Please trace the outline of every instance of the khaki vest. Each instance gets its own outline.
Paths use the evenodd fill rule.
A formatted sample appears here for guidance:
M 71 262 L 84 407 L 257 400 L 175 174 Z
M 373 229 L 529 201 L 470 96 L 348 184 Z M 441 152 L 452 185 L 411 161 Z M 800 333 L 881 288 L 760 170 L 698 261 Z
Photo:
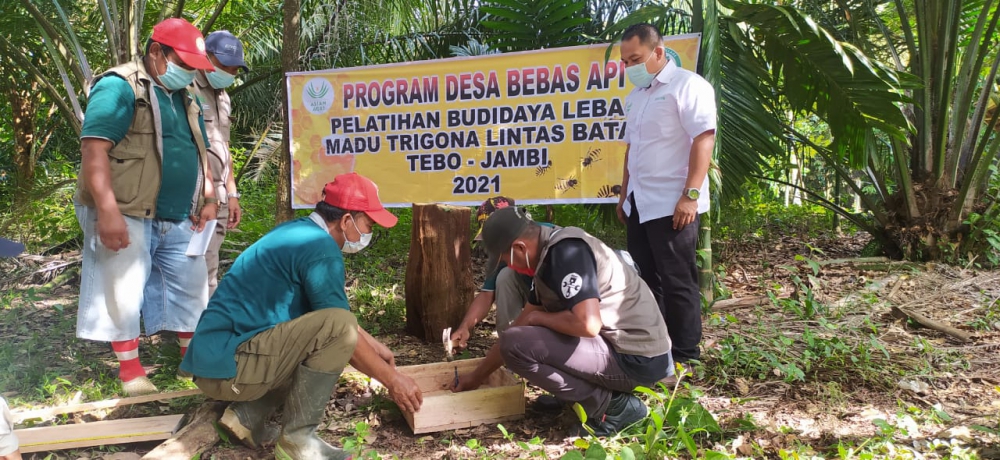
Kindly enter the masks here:
M 542 273 L 546 270 L 548 250 L 558 242 L 568 239 L 580 239 L 588 245 L 594 254 L 597 268 L 597 277 L 600 299 L 600 313 L 603 324 L 600 333 L 619 353 L 649 357 L 660 356 L 670 351 L 671 343 L 666 326 L 652 293 L 633 268 L 627 265 L 616 252 L 602 242 L 579 228 L 569 227 L 558 229 L 542 227 L 539 244 L 542 248 L 536 273 Z M 550 290 L 536 274 L 534 288 L 543 308 L 554 310 L 559 308 L 561 293 Z
M 231 168 L 230 136 L 231 132 L 231 98 L 225 90 L 218 90 L 212 87 L 203 72 L 199 71 L 195 79 L 195 83 L 200 93 L 206 131 L 209 141 L 209 163 L 217 196 L 222 204 L 228 202 L 226 183 L 232 173 Z
M 114 67 L 95 78 L 93 84 L 111 73 L 123 77 L 135 93 L 135 110 L 132 122 L 126 135 L 109 153 L 111 184 L 121 214 L 141 218 L 154 218 L 156 213 L 156 202 L 162 179 L 162 139 L 160 135 L 160 118 L 156 93 L 151 90 L 153 83 L 141 59 Z M 201 105 L 196 100 L 194 87 L 190 86 L 185 90 L 187 97 L 187 117 L 202 165 L 199 171 L 190 211 L 195 214 L 202 204 L 204 192 L 204 170 L 208 168 L 206 147 L 200 127 Z M 86 188 L 81 170 L 77 185 L 76 201 L 87 206 L 95 207 L 94 198 Z

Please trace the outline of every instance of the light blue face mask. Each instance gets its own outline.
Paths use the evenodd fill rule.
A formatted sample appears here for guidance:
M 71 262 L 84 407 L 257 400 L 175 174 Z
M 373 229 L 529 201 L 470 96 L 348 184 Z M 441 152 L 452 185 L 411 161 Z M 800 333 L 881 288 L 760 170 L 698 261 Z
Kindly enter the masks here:
M 228 87 L 234 83 L 236 76 L 217 68 L 215 71 L 206 73 L 207 80 L 214 89 L 223 89 Z
M 191 84 L 194 79 L 196 74 L 196 70 L 187 70 L 172 62 L 167 59 L 167 68 L 165 73 L 159 77 L 160 83 L 166 88 L 171 91 L 181 90 Z
M 626 76 L 633 85 L 640 88 L 645 88 L 650 86 L 656 75 L 647 71 L 646 65 L 653 54 L 650 54 L 646 61 L 642 63 L 633 65 L 625 69 Z

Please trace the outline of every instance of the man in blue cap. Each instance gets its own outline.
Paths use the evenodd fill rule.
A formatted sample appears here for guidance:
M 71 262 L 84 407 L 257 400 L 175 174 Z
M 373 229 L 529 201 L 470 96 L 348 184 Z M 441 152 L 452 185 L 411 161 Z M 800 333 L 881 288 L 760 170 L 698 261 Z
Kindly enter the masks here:
M 240 71 L 247 72 L 248 68 L 245 62 L 243 46 L 239 39 L 227 30 L 211 32 L 205 39 L 205 48 L 209 59 L 214 67 L 214 71 L 203 70 L 197 74 L 195 81 L 201 96 L 201 102 L 204 115 L 207 135 L 210 141 L 209 160 L 217 196 L 220 202 L 215 232 L 205 255 L 208 273 L 209 296 L 213 295 L 218 284 L 219 250 L 228 229 L 234 229 L 240 222 L 242 213 L 239 202 L 240 197 L 233 174 L 230 147 L 231 113 L 231 100 L 225 89 L 233 84 L 236 76 Z M 191 338 L 181 338 L 182 346 L 187 344 L 185 342 Z

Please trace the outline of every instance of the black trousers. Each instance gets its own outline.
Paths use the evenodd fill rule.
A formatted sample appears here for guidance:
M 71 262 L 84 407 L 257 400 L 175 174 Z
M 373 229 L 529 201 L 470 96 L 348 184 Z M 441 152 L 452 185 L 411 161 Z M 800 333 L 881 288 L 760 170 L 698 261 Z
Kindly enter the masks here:
M 667 326 L 672 343 L 672 356 L 675 362 L 682 363 L 700 358 L 699 343 L 702 335 L 701 302 L 699 284 L 699 277 L 696 256 L 700 216 L 696 217 L 695 221 L 678 231 L 673 229 L 672 215 L 640 223 L 640 217 L 633 196 L 629 195 L 632 210 L 627 222 L 627 241 L 628 251 L 640 269 L 642 278 L 653 292 Z

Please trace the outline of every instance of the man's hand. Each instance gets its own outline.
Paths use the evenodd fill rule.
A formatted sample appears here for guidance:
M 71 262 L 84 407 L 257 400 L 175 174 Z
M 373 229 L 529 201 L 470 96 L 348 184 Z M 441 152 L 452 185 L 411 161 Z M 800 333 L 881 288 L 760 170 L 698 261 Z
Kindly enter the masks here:
M 457 349 L 463 349 L 467 347 L 467 343 L 469 339 L 471 334 L 469 329 L 460 326 L 460 327 L 451 334 L 450 339 L 458 342 Z
M 510 327 L 521 326 L 531 326 L 536 325 L 534 320 L 537 315 L 542 312 L 536 311 L 524 311 L 511 323 Z
M 454 381 L 450 383 L 449 388 L 452 392 L 463 392 L 477 389 L 484 381 L 480 378 L 474 372 L 472 373 L 460 375 L 456 384 Z
M 126 223 L 124 217 L 116 207 L 115 209 L 104 212 L 98 211 L 97 226 L 98 235 L 101 243 L 108 249 L 116 252 L 129 246 L 130 242 Z
M 227 227 L 228 229 L 232 229 L 238 226 L 241 221 L 242 213 L 238 198 L 229 198 L 228 205 L 229 213 Z
M 676 205 L 672 219 L 674 230 L 681 230 L 687 225 L 693 223 L 697 214 L 698 202 L 687 197 L 682 196 Z
M 397 403 L 402 410 L 413 413 L 419 410 L 423 402 L 422 393 L 415 381 L 411 378 L 397 371 L 395 371 L 391 381 L 386 383 L 386 387 L 389 393 L 390 398 Z
M 190 218 L 194 224 L 191 228 L 193 230 L 200 233 L 204 229 L 207 222 L 217 218 L 218 212 L 218 203 L 206 203 L 202 208 L 198 216 L 191 215 Z
M 628 217 L 624 211 L 624 205 L 625 199 L 623 196 L 619 201 L 616 207 L 616 214 L 619 220 L 623 225 L 627 225 L 627 221 Z

